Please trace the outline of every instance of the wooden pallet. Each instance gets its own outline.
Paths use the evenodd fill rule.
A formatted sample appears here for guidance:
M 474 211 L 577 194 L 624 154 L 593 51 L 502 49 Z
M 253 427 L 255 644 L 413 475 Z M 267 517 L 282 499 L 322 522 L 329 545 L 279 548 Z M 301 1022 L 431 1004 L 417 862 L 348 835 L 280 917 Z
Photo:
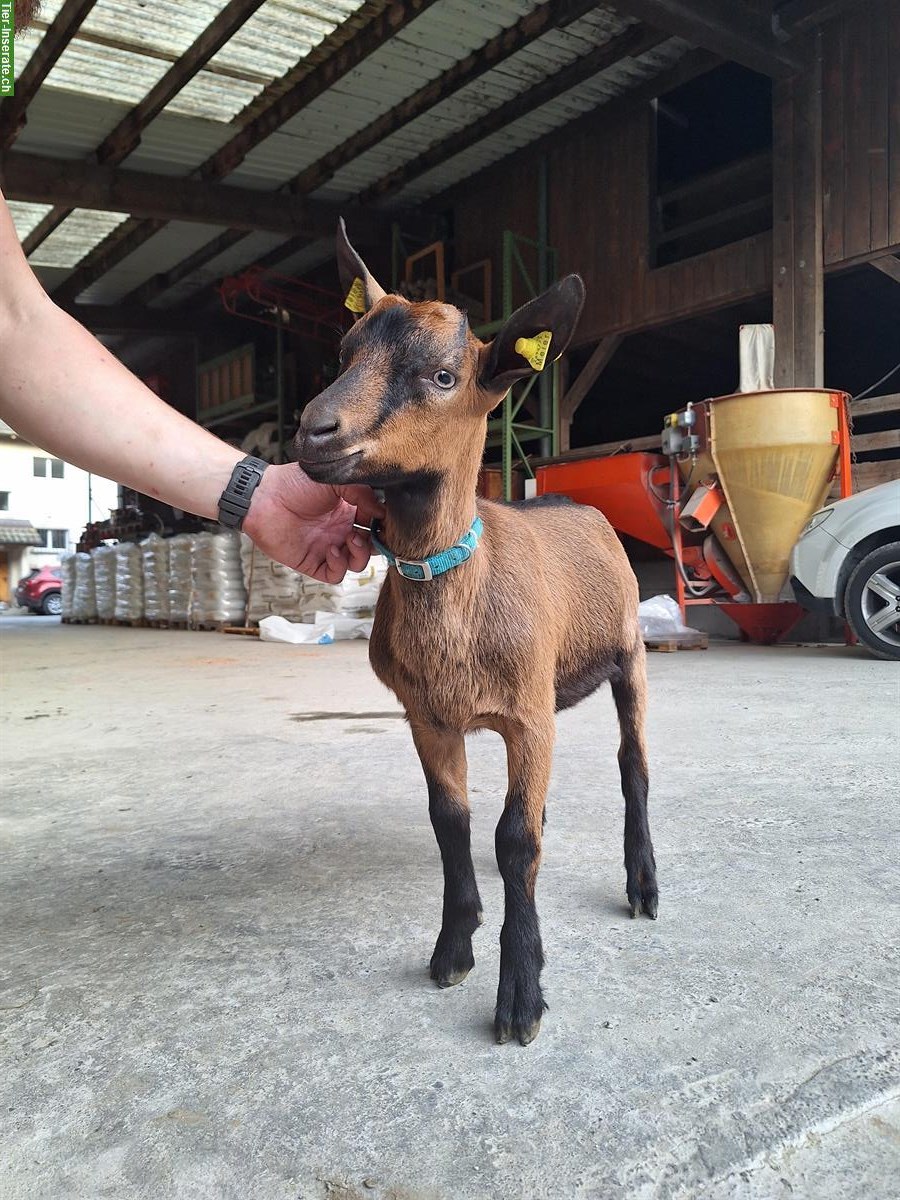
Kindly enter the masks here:
M 644 643 L 647 651 L 662 652 L 673 652 L 681 650 L 707 650 L 709 641 L 708 634 L 700 631 L 690 631 L 692 632 L 675 637 L 645 638 Z
M 223 633 L 242 636 L 260 638 L 260 633 L 258 626 L 244 626 L 224 625 L 221 630 Z

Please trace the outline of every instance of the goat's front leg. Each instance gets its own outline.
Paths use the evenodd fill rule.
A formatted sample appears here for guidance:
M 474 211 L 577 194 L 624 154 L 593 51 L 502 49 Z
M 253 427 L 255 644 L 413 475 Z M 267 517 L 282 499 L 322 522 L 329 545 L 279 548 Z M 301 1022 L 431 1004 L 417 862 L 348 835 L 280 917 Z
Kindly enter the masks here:
M 470 816 L 466 790 L 467 765 L 464 738 L 461 733 L 413 724 L 413 738 L 422 763 L 429 794 L 429 812 L 442 858 L 444 878 L 444 892 L 442 926 L 430 963 L 430 977 L 442 988 L 462 982 L 473 966 L 472 935 L 482 921 L 481 905 L 470 852 Z
M 535 900 L 535 883 L 541 856 L 541 844 L 545 805 L 555 732 L 552 712 L 530 724 L 511 723 L 503 732 L 507 747 L 509 783 L 505 809 L 496 830 L 496 854 L 505 889 L 505 917 L 500 939 L 501 947 L 500 977 L 495 1018 L 495 1032 L 498 1042 L 504 1043 L 516 1037 L 525 1046 L 537 1036 L 545 1004 L 540 985 L 540 975 L 544 961 Z

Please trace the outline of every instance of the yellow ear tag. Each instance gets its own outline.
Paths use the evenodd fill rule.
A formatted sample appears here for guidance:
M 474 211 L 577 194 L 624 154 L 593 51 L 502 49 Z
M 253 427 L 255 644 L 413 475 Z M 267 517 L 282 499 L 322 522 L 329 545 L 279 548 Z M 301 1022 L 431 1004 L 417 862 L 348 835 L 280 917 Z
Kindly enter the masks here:
M 347 309 L 354 313 L 360 314 L 366 312 L 365 295 L 365 290 L 364 283 L 360 277 L 355 278 L 345 299 L 344 304 Z
M 530 366 L 537 371 L 542 371 L 546 363 L 552 336 L 552 331 L 544 331 L 531 338 L 518 338 L 515 344 L 515 351 L 527 360 Z

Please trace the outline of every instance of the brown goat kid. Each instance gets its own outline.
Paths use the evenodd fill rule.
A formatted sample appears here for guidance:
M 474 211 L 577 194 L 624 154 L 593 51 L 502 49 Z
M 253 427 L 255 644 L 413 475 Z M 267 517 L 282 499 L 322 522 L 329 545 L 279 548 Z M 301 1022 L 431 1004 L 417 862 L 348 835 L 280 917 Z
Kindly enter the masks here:
M 638 588 L 627 558 L 609 523 L 597 510 L 551 499 L 511 505 L 476 499 L 476 481 L 483 455 L 487 417 L 514 381 L 533 373 L 515 344 L 549 330 L 553 357 L 567 348 L 581 311 L 585 294 L 581 278 L 571 275 L 512 315 L 491 344 L 482 344 L 470 331 L 464 313 L 442 302 L 413 303 L 383 292 L 347 240 L 342 221 L 337 239 L 341 280 L 364 314 L 343 339 L 340 375 L 304 412 L 296 443 L 300 463 L 313 479 L 334 484 L 365 483 L 384 490 L 386 514 L 379 537 L 407 566 L 454 545 L 471 527 L 476 510 L 484 525 L 480 542 L 468 560 L 440 575 L 420 580 L 389 570 L 376 612 L 369 653 L 375 672 L 405 706 L 428 786 L 429 810 L 444 865 L 443 921 L 431 961 L 431 976 L 442 988 L 462 981 L 474 964 L 471 938 L 483 916 L 471 858 L 465 734 L 490 729 L 504 737 L 508 760 L 508 793 L 496 834 L 496 853 L 506 892 L 495 1030 L 498 1041 L 530 1042 L 537 1034 L 545 1005 L 539 981 L 544 959 L 534 898 L 555 729 L 554 715 L 610 681 L 621 728 L 619 760 L 625 805 L 625 861 L 630 912 L 657 915 L 657 884 L 647 814 L 648 772 L 644 736 L 646 686 L 645 656 L 637 620 Z

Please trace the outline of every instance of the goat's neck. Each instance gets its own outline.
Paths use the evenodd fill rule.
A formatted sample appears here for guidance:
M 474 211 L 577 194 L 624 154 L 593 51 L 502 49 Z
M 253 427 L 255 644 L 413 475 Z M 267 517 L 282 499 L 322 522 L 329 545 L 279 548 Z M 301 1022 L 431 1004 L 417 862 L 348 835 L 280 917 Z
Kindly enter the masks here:
M 384 541 L 392 552 L 402 558 L 422 559 L 445 550 L 454 544 L 468 531 L 476 513 L 476 486 L 484 442 L 479 442 L 477 448 L 449 467 L 385 489 L 385 517 L 383 525 Z

